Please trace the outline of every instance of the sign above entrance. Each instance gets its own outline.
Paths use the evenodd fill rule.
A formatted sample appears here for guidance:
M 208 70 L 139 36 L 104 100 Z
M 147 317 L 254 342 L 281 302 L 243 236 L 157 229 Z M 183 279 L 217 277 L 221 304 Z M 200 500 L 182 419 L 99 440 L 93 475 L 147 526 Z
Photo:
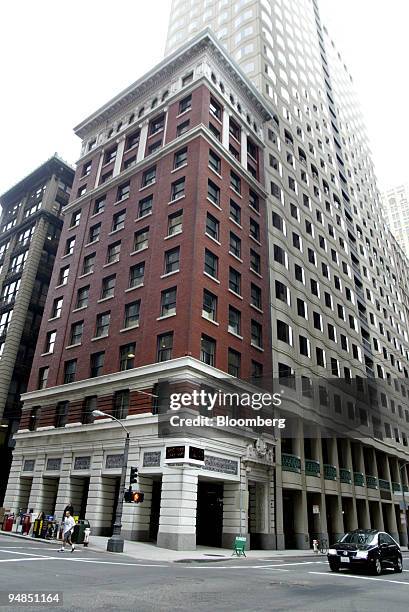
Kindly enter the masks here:
M 191 464 L 199 466 L 203 466 L 205 461 L 204 450 L 203 448 L 187 445 L 179 445 L 173 446 L 166 447 L 165 460 L 165 464 L 177 464 L 184 463 Z

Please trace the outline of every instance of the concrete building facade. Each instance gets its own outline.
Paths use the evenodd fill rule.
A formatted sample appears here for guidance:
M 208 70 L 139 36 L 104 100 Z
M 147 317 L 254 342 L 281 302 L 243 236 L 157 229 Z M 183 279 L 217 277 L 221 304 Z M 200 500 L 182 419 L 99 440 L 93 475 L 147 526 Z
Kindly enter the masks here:
M 409 257 L 409 186 L 406 184 L 390 189 L 383 193 L 382 198 L 382 203 L 387 223 L 392 233 L 407 257 Z
M 55 155 L 10 189 L 0 197 L 2 211 L 0 223 L 0 406 L 2 475 L 0 489 L 0 504 L 3 499 L 11 460 L 11 439 L 18 426 L 21 413 L 20 394 L 26 391 L 33 358 L 62 224 L 61 208 L 67 204 L 74 174 L 74 170 Z

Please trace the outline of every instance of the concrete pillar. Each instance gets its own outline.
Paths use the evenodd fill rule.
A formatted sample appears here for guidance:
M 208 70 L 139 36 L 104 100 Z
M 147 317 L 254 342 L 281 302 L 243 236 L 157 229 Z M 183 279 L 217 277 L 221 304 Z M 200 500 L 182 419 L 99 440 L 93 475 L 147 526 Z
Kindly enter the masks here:
M 385 527 L 388 532 L 396 541 L 400 541 L 399 540 L 398 526 L 395 513 L 394 504 L 388 503 L 382 504 L 383 508 L 383 512 L 385 513 Z
M 12 465 L 10 470 L 8 483 L 3 504 L 3 507 L 12 511 L 17 511 L 20 509 L 18 507 L 20 495 L 20 489 L 21 485 L 20 480 L 23 464 L 23 457 L 14 453 Z
M 198 477 L 197 470 L 186 468 L 165 468 L 163 472 L 160 517 L 157 546 L 177 550 L 196 550 L 196 520 Z
M 43 510 L 42 506 L 43 498 L 43 475 L 45 468 L 45 455 L 37 455 L 35 465 L 35 470 L 30 494 L 29 503 L 29 508 L 33 508 L 34 514 L 36 515 Z
M 241 134 L 241 144 L 240 157 L 240 161 L 243 166 L 243 167 L 247 169 L 247 141 L 248 133 L 246 132 L 242 129 Z
M 79 510 L 78 501 L 73 499 L 72 496 L 70 479 L 72 464 L 72 452 L 63 454 L 61 465 L 61 473 L 60 477 L 55 510 L 57 519 L 61 521 L 64 510 L 70 500 L 72 502 L 74 509 L 74 515 L 77 515 Z
M 223 517 L 222 544 L 223 548 L 232 548 L 235 537 L 239 535 L 239 528 L 240 514 L 239 505 L 240 483 L 236 482 L 225 482 L 224 485 L 223 508 Z
M 149 123 L 146 119 L 141 125 L 141 127 L 139 143 L 137 154 L 137 163 L 138 163 L 144 159 L 145 155 L 146 146 L 148 135 L 148 127 Z
M 344 533 L 344 529 L 342 509 L 342 499 L 340 495 L 336 496 L 330 496 L 332 507 L 332 540 L 336 541 L 340 539 Z
M 309 548 L 308 518 L 307 505 L 307 492 L 304 488 L 297 492 L 297 503 L 294 508 L 295 530 L 294 535 L 297 549 L 305 550 Z
M 100 181 L 103 163 L 104 158 L 105 154 L 105 150 L 103 149 L 101 149 L 100 153 L 100 157 L 98 165 L 97 173 L 96 174 L 95 183 L 94 188 L 98 187 Z
M 140 504 L 124 504 L 123 508 L 122 529 L 122 534 L 124 538 L 136 541 L 149 541 L 149 533 L 151 512 L 152 492 L 152 479 L 138 475 L 138 487 L 144 494 L 144 501 Z
M 113 175 L 114 177 L 121 173 L 121 169 L 122 163 L 124 150 L 125 146 L 125 136 L 122 136 L 118 141 L 116 158 L 115 159 L 113 171 Z

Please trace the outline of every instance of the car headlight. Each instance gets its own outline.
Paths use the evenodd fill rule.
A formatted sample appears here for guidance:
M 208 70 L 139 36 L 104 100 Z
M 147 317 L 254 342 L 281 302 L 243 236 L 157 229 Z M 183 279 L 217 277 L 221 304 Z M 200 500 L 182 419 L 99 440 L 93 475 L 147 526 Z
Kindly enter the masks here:
M 329 548 L 328 553 L 330 555 L 337 555 L 337 550 L 333 548 Z
M 368 551 L 360 550 L 358 550 L 356 554 L 356 558 L 361 559 L 367 559 L 368 555 Z

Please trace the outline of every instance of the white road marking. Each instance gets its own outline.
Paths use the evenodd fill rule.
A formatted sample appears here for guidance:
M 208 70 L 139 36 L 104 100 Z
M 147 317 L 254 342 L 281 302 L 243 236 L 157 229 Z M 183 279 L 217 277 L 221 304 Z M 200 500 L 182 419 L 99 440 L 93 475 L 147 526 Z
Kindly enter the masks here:
M 0 553 L 14 554 L 27 556 L 41 558 L 47 557 L 50 555 L 41 555 L 29 553 L 21 552 L 19 552 L 15 550 L 0 549 Z M 53 550 L 56 551 L 55 547 Z
M 129 563 L 125 562 L 114 562 L 97 560 L 89 559 L 82 559 L 67 557 L 65 559 L 72 562 L 91 563 L 103 564 L 116 565 L 128 566 L 147 567 L 169 567 L 168 565 L 154 564 Z
M 8 559 L 0 559 L 0 563 L 21 562 L 32 561 L 47 560 L 51 560 L 58 559 L 58 557 L 40 557 L 36 556 L 36 557 L 28 557 L 21 558 L 23 557 Z
M 375 581 L 394 583 L 409 586 L 409 582 L 400 581 L 374 577 L 362 576 L 355 575 L 351 574 L 338 573 L 320 572 L 314 572 L 310 571 L 309 574 L 314 574 L 319 575 L 351 578 L 364 580 Z
M 252 569 L 258 569 L 275 568 L 291 566 L 307 565 L 316 564 L 323 564 L 327 562 L 315 561 L 309 561 L 307 562 L 281 563 L 279 564 L 253 565 L 245 565 L 237 566 L 239 565 L 220 566 L 216 564 L 211 567 L 207 566 L 192 566 L 189 568 L 194 569 L 243 569 L 247 570 Z

